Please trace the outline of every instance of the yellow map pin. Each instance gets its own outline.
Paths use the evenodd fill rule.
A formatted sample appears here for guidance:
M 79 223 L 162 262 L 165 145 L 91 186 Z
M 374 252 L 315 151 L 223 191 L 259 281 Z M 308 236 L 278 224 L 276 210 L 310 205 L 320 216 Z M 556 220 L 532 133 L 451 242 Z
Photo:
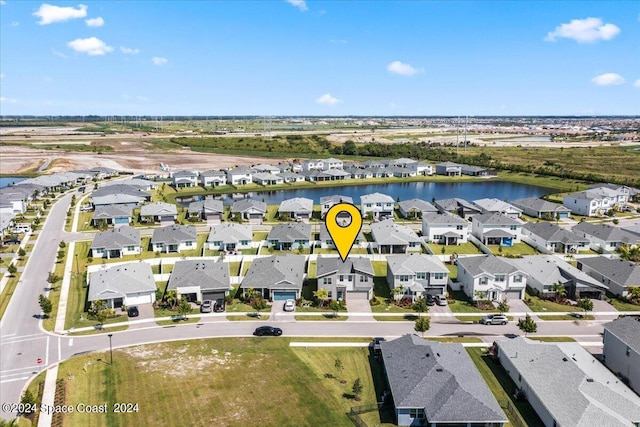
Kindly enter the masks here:
M 325 217 L 325 224 L 330 235 L 336 247 L 343 262 L 345 261 L 361 229 L 363 220 L 360 211 L 355 205 L 347 203 L 338 203 L 330 208 Z M 339 215 L 345 213 L 348 215 Z

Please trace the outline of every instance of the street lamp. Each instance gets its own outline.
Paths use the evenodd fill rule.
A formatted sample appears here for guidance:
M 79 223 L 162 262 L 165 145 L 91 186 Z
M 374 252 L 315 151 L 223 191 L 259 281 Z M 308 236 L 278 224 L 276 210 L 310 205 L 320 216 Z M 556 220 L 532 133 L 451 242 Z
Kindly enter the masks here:
M 76 252 L 75 256 L 76 264 L 76 274 L 79 275 L 79 268 L 78 255 Z
M 113 365 L 113 360 L 112 343 L 112 338 L 113 334 L 108 334 L 109 339 L 110 351 L 110 365 Z

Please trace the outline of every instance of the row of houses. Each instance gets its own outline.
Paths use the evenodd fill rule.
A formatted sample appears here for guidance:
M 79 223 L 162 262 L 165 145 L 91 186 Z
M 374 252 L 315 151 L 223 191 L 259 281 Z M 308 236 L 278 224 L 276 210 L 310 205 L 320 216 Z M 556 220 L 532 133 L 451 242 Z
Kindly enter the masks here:
M 596 184 L 583 191 L 573 193 L 566 195 L 563 199 L 563 204 L 566 208 L 570 209 L 572 213 L 585 216 L 603 216 L 610 210 L 619 210 L 625 207 L 629 201 L 640 201 L 640 190 L 623 185 L 611 184 Z

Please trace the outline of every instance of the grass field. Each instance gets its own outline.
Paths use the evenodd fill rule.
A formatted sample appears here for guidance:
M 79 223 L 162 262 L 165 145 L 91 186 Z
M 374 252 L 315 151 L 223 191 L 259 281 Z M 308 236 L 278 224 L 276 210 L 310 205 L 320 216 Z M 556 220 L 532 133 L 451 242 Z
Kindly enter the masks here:
M 528 305 L 533 312 L 562 312 L 579 311 L 581 310 L 569 305 L 565 305 L 556 303 L 552 301 L 544 300 L 538 297 L 531 295 L 527 293 L 526 296 L 530 301 Z
M 503 255 L 501 256 L 510 255 L 534 255 L 539 253 L 536 249 L 532 247 L 525 243 L 515 243 L 513 246 L 509 247 L 494 245 L 487 245 L 488 249 L 495 255 Z
M 157 426 L 207 426 L 211 425 L 240 426 L 252 425 L 341 426 L 349 427 L 353 425 L 346 414 L 351 406 L 375 403 L 374 370 L 369 363 L 368 348 L 289 348 L 289 338 L 263 338 L 219 339 L 164 343 L 114 350 L 114 366 L 109 366 L 109 353 L 93 353 L 72 358 L 61 365 L 58 376 L 65 379 L 66 391 L 66 404 L 75 405 L 79 403 L 112 405 L 116 402 L 129 402 L 137 404 L 137 411 L 119 416 L 112 414 L 83 414 L 76 412 L 65 417 L 65 426 L 128 426 L 132 425 Z M 350 398 L 351 386 L 357 377 L 363 384 L 362 401 L 356 402 Z M 333 368 L 338 357 L 345 368 L 339 373 Z M 381 423 L 377 416 L 372 422 Z M 206 381 L 202 380 L 206 371 Z
M 616 310 L 621 311 L 640 311 L 640 306 L 626 302 L 620 300 L 616 298 L 611 298 L 607 300 Z
M 428 244 L 429 247 L 435 255 L 439 255 L 443 254 L 442 250 L 444 247 L 445 251 L 444 253 L 449 255 L 454 253 L 461 254 L 483 254 L 473 243 L 468 242 L 457 245 L 447 245 L 433 244 L 435 243 Z
M 17 286 L 19 282 L 21 273 L 17 272 L 14 276 L 9 278 L 0 296 L 0 318 L 2 318 L 5 312 L 11 298 L 14 293 Z

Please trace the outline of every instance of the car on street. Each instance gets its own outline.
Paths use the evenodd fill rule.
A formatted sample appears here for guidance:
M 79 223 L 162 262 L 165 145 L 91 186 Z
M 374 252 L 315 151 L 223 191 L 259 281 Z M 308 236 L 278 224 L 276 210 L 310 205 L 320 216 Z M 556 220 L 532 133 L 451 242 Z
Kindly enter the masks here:
M 213 301 L 209 300 L 204 300 L 201 305 L 200 308 L 200 312 L 203 313 L 211 313 L 213 310 Z
M 495 314 L 491 315 L 488 315 L 483 317 L 480 321 L 480 323 L 487 325 L 494 325 L 498 324 L 501 325 L 505 325 L 508 323 L 508 319 L 506 315 L 500 314 Z
M 426 297 L 426 302 L 428 306 L 432 306 L 435 305 L 436 302 L 434 296 L 430 294 L 429 293 Z
M 3 240 L 3 244 L 6 245 L 14 244 L 18 244 L 20 243 L 20 239 L 16 237 L 10 237 Z
M 252 335 L 259 336 L 266 336 L 264 335 L 278 336 L 282 335 L 282 329 L 276 327 L 268 326 L 263 326 L 256 328 Z
M 213 308 L 215 312 L 224 312 L 225 310 L 225 300 L 222 298 L 220 298 L 215 300 Z
M 138 317 L 139 315 L 139 311 L 137 306 L 129 306 L 127 309 L 128 318 L 129 317 Z
M 442 295 L 436 295 L 435 298 L 436 304 L 440 306 L 447 306 L 448 304 L 448 302 L 446 296 Z
M 283 306 L 283 310 L 287 312 L 293 312 L 295 309 L 295 300 L 291 299 L 287 299 L 284 304 Z

